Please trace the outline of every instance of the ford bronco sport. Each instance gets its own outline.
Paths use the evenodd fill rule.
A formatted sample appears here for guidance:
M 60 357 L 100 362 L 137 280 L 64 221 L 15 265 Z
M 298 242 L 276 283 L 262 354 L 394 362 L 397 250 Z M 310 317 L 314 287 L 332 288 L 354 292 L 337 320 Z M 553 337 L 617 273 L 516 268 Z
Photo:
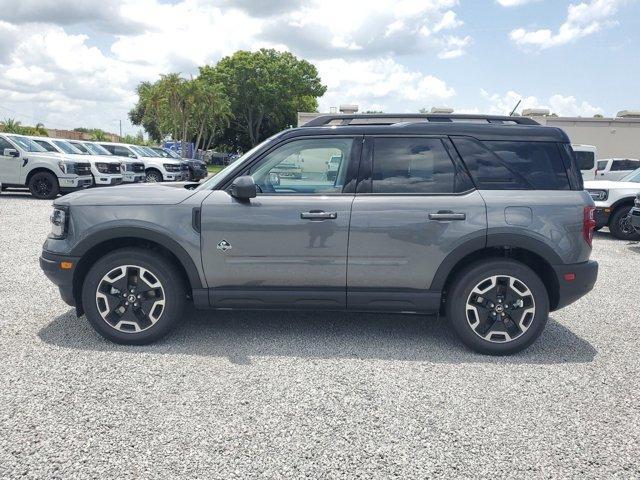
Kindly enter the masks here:
M 529 118 L 458 115 L 321 116 L 301 128 L 289 129 L 268 139 L 204 183 L 191 189 L 149 185 L 121 186 L 115 189 L 78 192 L 56 200 L 51 218 L 52 230 L 44 245 L 39 265 L 58 287 L 63 299 L 107 338 L 118 343 L 145 344 L 161 338 L 181 321 L 186 300 L 201 309 L 307 309 L 444 314 L 462 341 L 477 352 L 505 355 L 526 348 L 541 334 L 550 312 L 572 303 L 592 289 L 597 275 L 597 263 L 590 260 L 594 202 L 584 188 L 567 135 L 561 129 L 544 127 Z M 271 172 L 304 156 L 305 176 L 298 180 L 280 175 L 274 185 Z M 326 179 L 326 164 L 333 156 L 342 158 L 335 180 Z

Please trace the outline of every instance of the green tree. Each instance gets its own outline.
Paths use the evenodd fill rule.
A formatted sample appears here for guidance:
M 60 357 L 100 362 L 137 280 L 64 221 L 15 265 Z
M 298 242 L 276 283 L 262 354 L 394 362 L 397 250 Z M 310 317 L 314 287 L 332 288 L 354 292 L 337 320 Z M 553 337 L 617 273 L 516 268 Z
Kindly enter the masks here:
M 230 102 L 230 106 L 233 117 L 228 128 L 224 129 L 217 141 L 244 150 L 255 145 L 265 138 L 295 123 L 297 111 L 317 111 L 317 98 L 325 93 L 326 87 L 322 85 L 316 67 L 308 62 L 297 58 L 289 52 L 281 52 L 271 49 L 262 49 L 256 52 L 240 51 L 222 59 L 214 66 L 200 67 L 200 78 L 207 83 L 220 85 Z
M 95 141 L 109 141 L 109 136 L 103 130 L 99 129 L 94 129 L 90 131 L 91 135 L 91 139 Z
M 16 120 L 12 118 L 6 118 L 3 122 L 3 131 L 7 133 L 15 133 L 17 134 L 22 133 L 22 129 L 21 122 Z

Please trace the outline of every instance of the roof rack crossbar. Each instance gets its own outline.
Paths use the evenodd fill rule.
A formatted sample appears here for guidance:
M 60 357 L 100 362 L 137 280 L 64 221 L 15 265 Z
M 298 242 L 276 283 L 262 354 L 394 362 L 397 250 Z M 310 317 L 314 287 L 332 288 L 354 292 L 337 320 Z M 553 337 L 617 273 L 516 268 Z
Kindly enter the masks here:
M 496 124 L 539 125 L 539 123 L 532 119 L 527 117 L 515 116 L 507 116 L 472 114 L 356 114 L 352 115 L 348 114 L 333 114 L 318 116 L 305 124 L 301 127 L 312 127 L 325 126 L 330 124 L 339 125 L 391 125 L 401 123 L 417 123 L 421 121 L 435 122 L 476 121 L 485 121 L 491 124 Z

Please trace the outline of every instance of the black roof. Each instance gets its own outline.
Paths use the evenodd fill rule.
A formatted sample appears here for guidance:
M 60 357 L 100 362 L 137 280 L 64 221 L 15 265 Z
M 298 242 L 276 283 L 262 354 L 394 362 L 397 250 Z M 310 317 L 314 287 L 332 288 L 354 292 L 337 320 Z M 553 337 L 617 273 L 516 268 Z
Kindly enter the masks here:
M 412 114 L 385 114 L 383 115 L 336 115 L 319 117 L 301 127 L 286 131 L 285 136 L 339 135 L 458 135 L 474 137 L 480 140 L 514 140 L 543 141 L 568 143 L 569 139 L 563 130 L 556 127 L 542 126 L 533 120 L 525 117 L 509 117 L 478 115 L 434 115 Z M 331 124 L 335 118 L 342 119 L 344 118 L 350 122 L 344 125 Z M 373 123 L 355 122 L 353 118 L 362 119 L 371 119 Z M 400 122 L 388 123 L 393 119 L 404 119 Z

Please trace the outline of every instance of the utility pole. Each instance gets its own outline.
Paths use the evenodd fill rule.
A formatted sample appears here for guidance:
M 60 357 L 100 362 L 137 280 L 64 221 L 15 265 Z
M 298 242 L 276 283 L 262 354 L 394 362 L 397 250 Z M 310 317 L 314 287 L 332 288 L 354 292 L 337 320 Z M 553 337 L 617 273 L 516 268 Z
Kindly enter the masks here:
M 122 122 L 123 121 L 119 120 L 119 131 L 120 141 L 122 138 Z

